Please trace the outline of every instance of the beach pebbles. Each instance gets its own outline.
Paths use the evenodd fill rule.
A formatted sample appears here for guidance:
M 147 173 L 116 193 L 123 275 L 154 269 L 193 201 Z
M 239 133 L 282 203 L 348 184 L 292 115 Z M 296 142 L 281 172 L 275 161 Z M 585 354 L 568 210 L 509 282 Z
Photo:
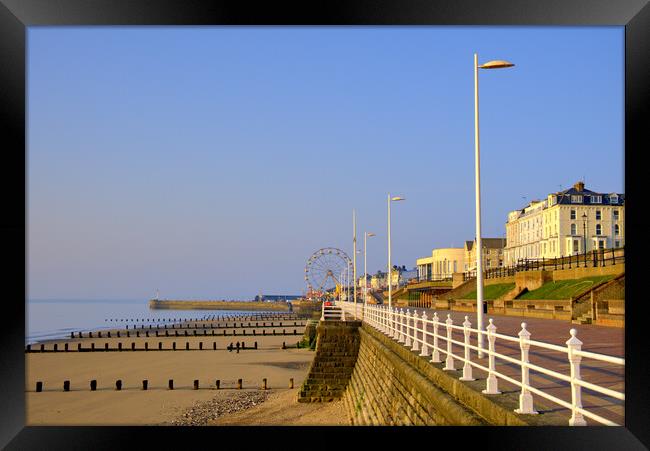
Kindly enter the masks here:
M 254 391 L 233 392 L 231 396 L 225 398 L 218 396 L 209 401 L 197 403 L 192 407 L 188 409 L 177 418 L 170 422 L 171 425 L 180 426 L 198 426 L 207 425 L 209 421 L 217 419 L 219 417 L 248 409 L 253 407 L 265 401 L 269 395 L 269 391 L 256 390 Z

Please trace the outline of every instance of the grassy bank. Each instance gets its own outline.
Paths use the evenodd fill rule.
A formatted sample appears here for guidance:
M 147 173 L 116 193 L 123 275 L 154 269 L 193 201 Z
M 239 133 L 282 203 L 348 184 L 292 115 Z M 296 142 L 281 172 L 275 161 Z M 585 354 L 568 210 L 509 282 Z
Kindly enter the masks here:
M 518 297 L 517 300 L 561 300 L 576 296 L 590 289 L 597 284 L 610 280 L 615 276 L 609 275 L 603 276 L 589 277 L 571 280 L 564 280 L 549 282 L 535 290 L 529 291 Z
M 489 300 L 496 299 L 504 295 L 515 288 L 515 283 L 507 283 L 503 284 L 484 285 L 484 299 Z M 477 294 L 475 290 L 462 297 L 464 299 L 477 299 Z

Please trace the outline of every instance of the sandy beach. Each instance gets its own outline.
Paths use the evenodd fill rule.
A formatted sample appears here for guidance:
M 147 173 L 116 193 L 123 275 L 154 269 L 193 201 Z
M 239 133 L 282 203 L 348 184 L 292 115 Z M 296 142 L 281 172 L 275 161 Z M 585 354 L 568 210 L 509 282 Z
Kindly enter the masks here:
M 304 326 L 293 326 L 293 319 L 286 331 L 296 328 L 299 335 L 252 336 L 252 328 L 236 328 L 238 335 L 245 329 L 248 336 L 144 337 L 81 338 L 48 341 L 45 349 L 52 349 L 55 343 L 60 351 L 67 342 L 71 352 L 26 352 L 26 425 L 156 425 L 171 424 L 195 406 L 206 403 L 239 407 L 209 410 L 222 412 L 217 420 L 223 420 L 238 409 L 255 410 L 266 404 L 265 411 L 274 412 L 268 420 L 274 417 L 286 423 L 309 420 L 304 414 L 332 406 L 324 405 L 307 407 L 294 401 L 297 391 L 306 376 L 315 351 L 294 346 L 302 337 Z M 87 350 L 93 342 L 99 350 L 107 343 L 111 349 L 117 348 L 118 341 L 123 343 L 123 352 L 76 352 L 78 342 Z M 238 352 L 225 349 L 228 344 L 243 340 L 249 348 L 257 341 L 259 349 L 248 349 Z M 280 419 L 276 413 L 287 408 L 296 412 L 295 417 Z M 135 343 L 136 349 L 144 349 L 145 341 L 151 350 L 131 351 L 131 343 Z M 244 425 L 249 417 L 244 416 L 232 420 Z M 97 380 L 96 392 L 90 390 L 90 380 Z M 37 380 L 43 383 L 42 392 L 35 392 Z M 70 380 L 70 392 L 63 391 L 63 383 Z M 269 390 L 261 391 L 264 377 Z M 237 389 L 237 380 L 242 378 L 242 390 Z M 147 390 L 142 389 L 142 380 L 148 380 Z M 250 396 L 251 392 L 263 392 L 264 396 Z M 121 390 L 116 390 L 117 379 L 122 381 Z M 170 390 L 167 383 L 173 378 L 174 389 Z M 199 390 L 194 389 L 194 380 L 199 380 Z M 177 351 L 171 351 L 173 341 L 177 343 Z M 288 389 L 292 377 L 295 389 Z M 163 351 L 157 351 L 159 342 L 163 344 Z M 283 327 L 275 327 L 277 334 L 282 332 Z M 282 349 L 283 342 L 292 347 Z M 216 388 L 216 380 L 220 380 L 220 389 Z M 199 350 L 199 342 L 203 342 L 203 350 Z M 271 333 L 272 328 L 266 328 L 266 334 Z M 184 350 L 187 342 L 191 351 Z M 213 342 L 218 349 L 213 351 Z

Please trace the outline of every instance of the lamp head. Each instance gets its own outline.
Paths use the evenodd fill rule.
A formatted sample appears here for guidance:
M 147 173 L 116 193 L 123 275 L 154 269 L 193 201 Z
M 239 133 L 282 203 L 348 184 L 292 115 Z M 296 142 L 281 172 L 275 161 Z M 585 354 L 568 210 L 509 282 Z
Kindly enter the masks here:
M 376 234 L 371 232 L 368 232 L 367 234 L 367 238 L 368 237 L 376 236 Z
M 478 66 L 481 69 L 491 69 L 506 68 L 514 66 L 514 64 L 507 61 L 499 60 L 493 60 Z
M 396 197 L 392 197 L 391 200 L 392 201 L 402 201 L 406 199 L 401 197 L 397 196 Z

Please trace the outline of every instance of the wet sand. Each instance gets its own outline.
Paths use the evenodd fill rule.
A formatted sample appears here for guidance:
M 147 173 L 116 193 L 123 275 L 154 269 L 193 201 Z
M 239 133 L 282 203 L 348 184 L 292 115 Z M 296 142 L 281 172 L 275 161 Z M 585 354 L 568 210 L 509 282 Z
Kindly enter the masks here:
M 301 383 L 307 375 L 315 351 L 295 348 L 296 342 L 302 339 L 304 326 L 293 326 L 293 320 L 286 327 L 275 327 L 277 334 L 284 328 L 292 332 L 295 327 L 300 335 L 252 336 L 252 329 L 246 328 L 247 336 L 145 337 L 79 338 L 64 340 L 52 340 L 46 344 L 46 349 L 52 349 L 55 342 L 61 350 L 68 343 L 70 352 L 26 352 L 26 425 L 153 425 L 168 424 L 195 404 L 217 398 L 228 399 L 248 390 L 260 390 L 265 377 L 271 400 L 276 392 L 288 397 L 286 402 L 296 395 Z M 113 350 L 119 341 L 123 343 L 123 352 L 76 352 L 78 342 L 86 349 L 93 343 L 102 350 L 106 342 Z M 257 340 L 259 348 L 231 352 L 225 349 L 228 344 L 243 340 L 249 348 Z M 136 349 L 143 349 L 146 341 L 151 351 L 131 351 L 131 343 L 136 343 Z M 36 381 L 43 382 L 43 392 L 35 392 Z M 97 391 L 90 391 L 90 380 L 97 380 Z M 65 380 L 70 380 L 70 392 L 64 392 L 63 386 Z M 237 390 L 237 379 L 242 379 L 243 390 Z M 168 388 L 168 379 L 174 379 L 174 390 Z M 122 390 L 115 389 L 118 378 L 122 381 Z M 193 390 L 194 379 L 199 381 L 199 390 Z M 176 342 L 178 351 L 171 351 L 171 342 Z M 142 390 L 142 382 L 148 380 L 148 390 Z M 289 389 L 289 378 L 294 380 L 294 390 Z M 163 351 L 157 351 L 159 341 L 163 343 Z M 185 343 L 190 343 L 191 351 L 185 351 Z M 203 350 L 198 350 L 198 342 L 203 342 Z M 216 389 L 216 379 L 220 380 L 220 390 Z M 282 349 L 283 342 L 292 347 Z M 217 344 L 217 350 L 213 350 L 213 342 Z M 272 333 L 270 328 L 266 328 L 266 333 Z M 238 335 L 243 329 L 237 328 Z

